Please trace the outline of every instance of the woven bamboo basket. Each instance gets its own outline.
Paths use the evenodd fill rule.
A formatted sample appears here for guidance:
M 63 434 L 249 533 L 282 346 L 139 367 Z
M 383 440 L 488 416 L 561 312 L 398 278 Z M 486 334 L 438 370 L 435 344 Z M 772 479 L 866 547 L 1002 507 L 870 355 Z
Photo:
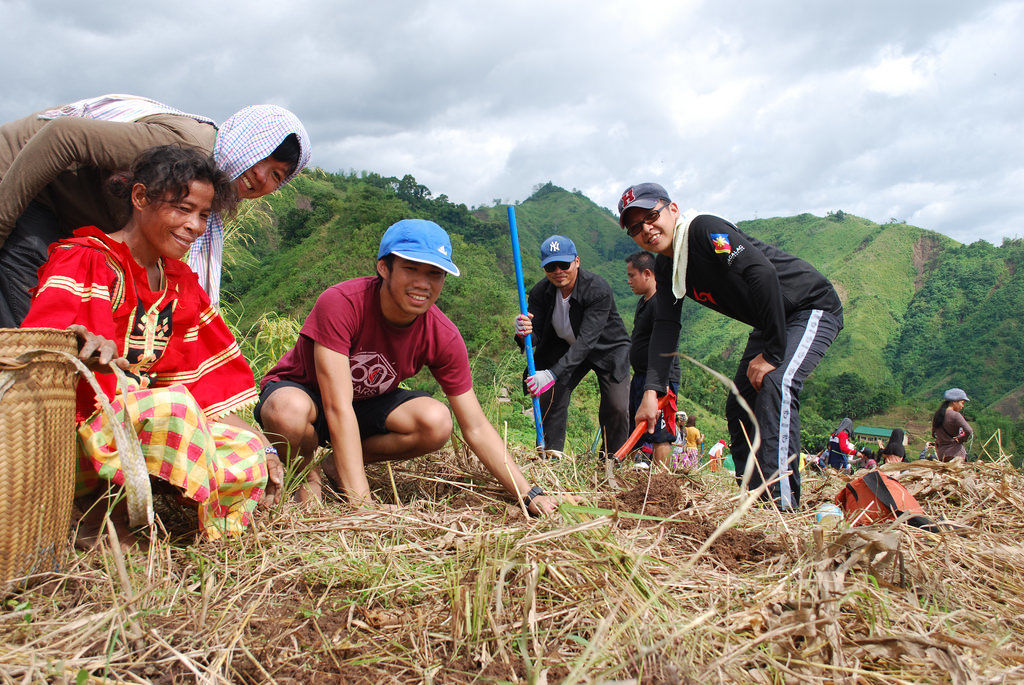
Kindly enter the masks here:
M 67 331 L 45 328 L 0 329 L 0 589 L 6 588 L 12 579 L 58 570 L 68 550 L 70 522 L 75 476 L 75 430 L 76 368 L 65 355 L 73 356 L 77 350 L 75 335 Z

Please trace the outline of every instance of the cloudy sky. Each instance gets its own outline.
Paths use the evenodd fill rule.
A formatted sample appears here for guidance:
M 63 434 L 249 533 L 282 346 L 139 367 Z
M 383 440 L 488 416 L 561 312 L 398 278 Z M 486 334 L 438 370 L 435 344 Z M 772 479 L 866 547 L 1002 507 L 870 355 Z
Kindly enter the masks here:
M 221 121 L 244 105 L 270 101 L 290 108 L 305 122 L 314 144 L 313 164 L 329 171 L 369 170 L 388 175 L 412 174 L 435 193 L 471 205 L 526 198 L 537 183 L 551 181 L 613 208 L 626 184 L 657 179 L 685 206 L 719 213 L 735 220 L 841 209 L 880 222 L 895 218 L 966 241 L 1024 236 L 1024 1 L 973 0 L 835 2 L 822 0 L 620 2 L 611 0 L 350 2 L 342 0 L 119 2 L 0 0 L 0 67 L 4 82 L 0 122 L 46 107 L 109 92 L 138 93 Z

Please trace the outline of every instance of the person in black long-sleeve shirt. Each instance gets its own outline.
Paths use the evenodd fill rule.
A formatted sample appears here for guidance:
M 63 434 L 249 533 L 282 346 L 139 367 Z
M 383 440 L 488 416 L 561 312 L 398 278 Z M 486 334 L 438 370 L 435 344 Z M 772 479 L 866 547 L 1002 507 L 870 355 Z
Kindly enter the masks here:
M 629 396 L 629 409 L 631 417 L 636 413 L 644 394 L 648 365 L 649 345 L 654 323 L 656 282 L 654 274 L 655 256 L 648 252 L 640 251 L 626 257 L 628 283 L 632 291 L 639 296 L 634 315 L 630 352 L 630 362 L 633 372 Z M 654 433 L 647 433 L 638 443 L 642 453 L 636 456 L 637 466 L 641 468 L 646 464 L 643 450 L 653 451 L 654 460 L 664 466 L 669 466 L 670 443 L 675 436 L 674 418 L 676 403 L 674 397 L 678 389 L 680 374 L 678 359 L 673 359 L 666 391 L 672 396 L 667 422 L 663 416 Z M 630 431 L 634 428 L 631 420 Z
M 655 323 L 650 345 L 647 384 L 636 420 L 652 421 L 657 415 L 657 395 L 664 392 L 671 357 L 678 345 L 682 300 L 687 295 L 705 306 L 753 327 L 734 379 L 742 397 L 753 407 L 762 436 L 751 486 L 756 488 L 764 479 L 771 482 L 767 494 L 782 510 L 799 506 L 800 478 L 797 456 L 800 452 L 799 393 L 806 378 L 813 371 L 843 326 L 843 306 L 832 284 L 807 262 L 753 238 L 719 216 L 691 211 L 681 212 L 660 184 L 644 183 L 629 187 L 619 200 L 620 224 L 641 248 L 657 253 L 655 271 L 657 283 Z M 732 394 L 725 406 L 737 479 L 741 477 L 749 455 L 748 435 L 753 440 L 753 425 Z
M 536 373 L 526 379 L 527 389 L 541 400 L 546 449 L 563 451 L 569 402 L 573 390 L 592 368 L 597 376 L 600 392 L 599 420 L 604 439 L 603 451 L 607 454 L 621 446 L 628 436 L 629 353 L 630 341 L 616 308 L 611 288 L 604 279 L 581 268 L 574 243 L 568 237 L 553 235 L 541 243 L 541 262 L 547 276 L 531 289 L 528 298 L 529 317 L 519 315 L 514 323 L 519 346 L 526 334 L 533 334 Z

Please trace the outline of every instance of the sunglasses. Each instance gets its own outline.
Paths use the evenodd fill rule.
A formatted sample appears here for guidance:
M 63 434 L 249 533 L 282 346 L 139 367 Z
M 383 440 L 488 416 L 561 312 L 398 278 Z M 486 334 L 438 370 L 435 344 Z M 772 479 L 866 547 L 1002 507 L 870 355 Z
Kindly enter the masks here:
M 626 228 L 627 235 L 632 238 L 639 234 L 642 231 L 645 224 L 652 224 L 657 221 L 660 215 L 660 212 L 667 208 L 669 203 L 667 203 L 660 207 L 651 209 L 643 218 L 643 219 L 627 227 Z
M 568 262 L 554 261 L 543 266 L 544 270 L 548 273 L 552 273 L 557 270 L 568 271 L 572 263 L 573 262 Z

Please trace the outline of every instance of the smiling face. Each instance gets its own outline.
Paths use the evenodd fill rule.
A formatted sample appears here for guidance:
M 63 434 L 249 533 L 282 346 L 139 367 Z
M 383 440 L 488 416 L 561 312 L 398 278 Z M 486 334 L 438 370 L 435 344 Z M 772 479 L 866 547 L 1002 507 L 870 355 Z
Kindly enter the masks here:
M 181 259 L 195 240 L 205 232 L 214 198 L 214 187 L 209 181 L 196 179 L 189 183 L 187 195 L 175 201 L 164 200 L 151 202 L 146 196 L 146 187 L 136 183 L 131 194 L 134 211 L 131 222 L 136 229 L 136 239 L 129 242 L 133 255 L 143 263 L 153 262 L 157 257 Z
M 571 293 L 577 279 L 580 261 L 578 255 L 570 262 L 559 262 L 561 261 L 550 262 L 545 267 L 545 275 L 548 281 L 562 292 L 563 297 Z
M 659 202 L 655 209 L 661 209 L 655 221 L 651 223 L 643 223 L 640 231 L 632 237 L 635 243 L 644 250 L 667 256 L 672 256 L 673 250 L 672 242 L 679 209 L 675 203 L 666 204 Z M 632 207 L 624 213 L 622 220 L 623 226 L 631 226 L 643 220 L 651 210 L 637 207 Z
M 377 271 L 383 280 L 380 294 L 382 311 L 386 320 L 393 325 L 402 326 L 408 325 L 418 316 L 426 313 L 438 298 L 445 280 L 446 272 L 434 265 L 409 260 L 395 255 L 390 268 L 383 259 L 377 261 Z
M 253 199 L 261 197 L 275 191 L 291 173 L 292 165 L 287 162 L 274 159 L 272 156 L 268 156 L 255 164 L 240 175 L 235 181 L 239 199 Z

